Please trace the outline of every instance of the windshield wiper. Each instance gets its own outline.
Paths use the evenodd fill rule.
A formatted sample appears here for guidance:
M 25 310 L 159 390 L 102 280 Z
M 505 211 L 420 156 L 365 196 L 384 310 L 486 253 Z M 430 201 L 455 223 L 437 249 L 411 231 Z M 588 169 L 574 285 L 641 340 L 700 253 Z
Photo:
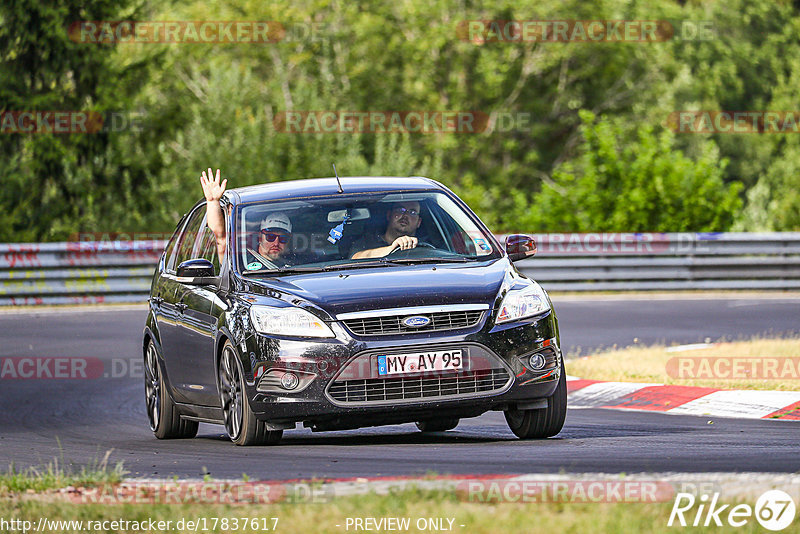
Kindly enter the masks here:
M 381 267 L 390 265 L 393 263 L 391 260 L 381 259 L 380 260 L 361 262 L 352 262 L 340 264 L 329 265 L 324 267 L 323 270 L 328 271 L 347 269 L 356 268 L 377 267 Z
M 290 274 L 299 273 L 320 272 L 326 269 L 322 267 L 307 267 L 300 266 L 296 267 L 291 267 L 272 269 L 265 269 L 249 271 L 243 271 L 244 276 L 253 274 L 257 275 L 270 274 Z
M 439 258 L 402 258 L 386 259 L 387 262 L 399 264 L 419 264 L 442 263 L 462 263 L 478 261 L 478 258 L 456 257 L 441 257 Z

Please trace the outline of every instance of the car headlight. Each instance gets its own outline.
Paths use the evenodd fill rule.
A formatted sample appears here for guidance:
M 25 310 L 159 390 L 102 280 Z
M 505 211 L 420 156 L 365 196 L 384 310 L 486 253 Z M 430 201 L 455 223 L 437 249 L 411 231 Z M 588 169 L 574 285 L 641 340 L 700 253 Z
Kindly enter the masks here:
M 509 291 L 504 298 L 500 306 L 498 315 L 495 323 L 499 324 L 542 314 L 550 310 L 547 297 L 543 289 L 535 282 L 521 289 L 513 289 Z
M 260 333 L 284 336 L 330 338 L 335 336 L 327 324 L 316 316 L 305 310 L 294 307 L 280 308 L 255 305 L 250 308 L 250 316 L 255 329 Z

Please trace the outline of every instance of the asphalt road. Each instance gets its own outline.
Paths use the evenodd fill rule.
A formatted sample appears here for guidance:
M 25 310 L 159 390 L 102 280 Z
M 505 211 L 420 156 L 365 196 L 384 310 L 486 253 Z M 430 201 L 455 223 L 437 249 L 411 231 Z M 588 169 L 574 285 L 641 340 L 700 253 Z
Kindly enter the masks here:
M 300 478 L 458 473 L 652 472 L 657 471 L 800 472 L 799 426 L 796 422 L 723 419 L 673 415 L 607 410 L 569 410 L 565 428 L 557 438 L 535 442 L 521 442 L 510 433 L 500 412 L 464 421 L 453 431 L 431 435 L 420 435 L 412 424 L 315 434 L 304 428 L 286 432 L 280 446 L 244 449 L 234 446 L 222 435 L 222 427 L 202 424 L 197 439 L 180 441 L 157 441 L 147 429 L 141 368 L 131 364 L 139 362 L 144 308 L 122 310 L 1 313 L 0 356 L 83 356 L 102 360 L 106 376 L 88 380 L 31 379 L 0 379 L 0 469 L 12 463 L 18 468 L 53 461 L 82 465 L 100 459 L 111 449 L 111 462 L 122 461 L 132 477 L 198 477 L 209 472 L 214 478 L 238 478 L 245 472 L 253 479 L 270 480 Z M 800 299 L 752 298 L 716 299 L 628 300 L 616 299 L 554 300 L 560 321 L 563 347 L 569 352 L 613 345 L 658 342 L 677 343 L 794 333 L 800 329 Z

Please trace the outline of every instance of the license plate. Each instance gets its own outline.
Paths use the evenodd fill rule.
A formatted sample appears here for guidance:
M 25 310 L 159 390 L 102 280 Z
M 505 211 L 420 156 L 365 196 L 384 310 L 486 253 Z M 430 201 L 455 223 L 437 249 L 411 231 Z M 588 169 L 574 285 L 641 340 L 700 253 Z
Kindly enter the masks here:
M 378 374 L 382 376 L 421 373 L 433 371 L 462 370 L 464 365 L 462 350 L 457 348 L 452 350 L 421 352 L 402 354 L 381 355 L 377 356 L 378 364 Z

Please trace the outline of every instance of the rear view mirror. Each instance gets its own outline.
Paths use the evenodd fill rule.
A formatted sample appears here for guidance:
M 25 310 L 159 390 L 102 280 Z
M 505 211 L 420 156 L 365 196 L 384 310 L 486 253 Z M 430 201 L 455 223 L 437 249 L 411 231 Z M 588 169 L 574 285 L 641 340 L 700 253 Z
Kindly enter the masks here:
M 536 254 L 537 248 L 534 239 L 530 236 L 519 234 L 512 234 L 507 237 L 505 242 L 507 255 L 512 262 L 518 261 L 532 256 Z
M 177 268 L 176 274 L 179 282 L 191 284 L 203 284 L 214 283 L 215 273 L 214 266 L 210 260 L 202 259 L 193 259 L 182 262 Z
M 349 221 L 357 220 L 370 219 L 370 214 L 369 209 L 365 208 L 357 208 L 348 210 L 346 209 L 332 211 L 327 214 L 327 221 L 330 223 L 336 223 L 343 222 L 347 213 L 349 212 Z

